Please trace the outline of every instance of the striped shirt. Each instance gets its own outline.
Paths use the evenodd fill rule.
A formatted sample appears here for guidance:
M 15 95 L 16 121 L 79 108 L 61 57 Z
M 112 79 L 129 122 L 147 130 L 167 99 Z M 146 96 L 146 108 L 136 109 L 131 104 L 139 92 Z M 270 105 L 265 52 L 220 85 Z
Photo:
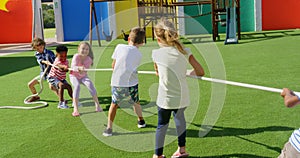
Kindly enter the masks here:
M 66 79 L 66 72 L 60 70 L 60 69 L 53 67 L 52 66 L 49 74 L 49 77 L 53 77 L 56 78 L 61 81 Z M 68 60 L 63 61 L 65 62 L 60 61 L 57 57 L 54 62 L 54 65 L 66 65 L 68 69 L 69 62 L 68 64 Z
M 290 135 L 289 141 L 294 148 L 299 152 L 300 152 L 300 127 L 299 129 L 294 131 L 291 136 Z

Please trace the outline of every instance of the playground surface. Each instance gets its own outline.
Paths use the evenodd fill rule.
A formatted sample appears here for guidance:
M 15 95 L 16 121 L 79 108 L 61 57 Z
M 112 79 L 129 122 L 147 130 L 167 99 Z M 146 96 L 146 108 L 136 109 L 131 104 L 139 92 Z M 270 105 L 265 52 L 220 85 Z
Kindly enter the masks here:
M 4 56 L 6 55 L 18 53 L 27 51 L 31 51 L 32 50 L 31 45 L 31 43 L 14 43 L 12 44 L 0 44 L 0 56 Z M 55 38 L 47 38 L 45 40 L 47 47 L 55 46 L 61 44 L 66 44 L 71 42 L 57 42 Z
M 61 110 L 56 108 L 57 104 L 57 98 L 46 85 L 40 99 L 49 103 L 48 107 L 36 110 L 0 109 L 0 157 L 10 158 L 21 157 L 101 157 L 143 158 L 152 156 L 154 146 L 148 145 L 154 142 L 154 138 L 157 119 L 155 101 L 152 97 L 155 93 L 158 80 L 155 75 L 139 75 L 139 87 L 141 103 L 148 128 L 140 129 L 136 127 L 136 118 L 132 113 L 132 107 L 118 108 L 118 113 L 115 121 L 114 128 L 115 135 L 111 137 L 103 137 L 102 133 L 105 128 L 110 101 L 110 84 L 111 72 L 90 72 L 90 76 L 94 82 L 100 103 L 105 112 L 95 114 L 91 98 L 87 92 L 82 87 L 81 100 L 84 106 L 79 109 L 82 115 L 76 118 L 71 116 L 72 109 Z M 195 111 L 195 115 L 189 115 L 191 111 L 187 111 L 187 124 L 187 150 L 192 158 L 273 158 L 279 155 L 283 146 L 293 131 L 300 127 L 299 120 L 300 107 L 290 108 L 284 107 L 282 97 L 277 93 L 227 85 L 225 89 L 224 105 L 209 106 L 211 102 L 221 103 L 221 97 L 214 98 L 213 91 L 216 85 L 206 81 L 196 80 L 200 90 L 191 99 L 199 96 L 197 103 L 187 108 Z M 216 64 L 223 65 L 226 73 L 226 80 L 279 88 L 287 87 L 296 91 L 300 91 L 299 80 L 300 55 L 299 51 L 300 31 L 295 30 L 255 33 L 243 33 L 242 38 L 237 45 L 224 45 L 224 41 L 214 42 L 202 42 L 196 38 L 184 40 L 185 46 L 190 48 L 195 56 L 203 65 L 206 71 L 207 77 L 213 77 L 213 69 Z M 0 91 L 1 97 L 0 106 L 12 105 L 19 106 L 31 106 L 23 104 L 23 99 L 30 94 L 26 83 L 39 74 L 39 68 L 33 55 L 33 51 L 28 46 L 20 48 L 22 53 L 13 53 L 0 57 Z M 93 48 L 95 55 L 94 68 L 109 68 L 111 64 L 111 56 L 114 49 L 117 44 L 126 42 L 120 38 L 109 43 L 103 42 L 102 48 L 93 43 Z M 153 71 L 153 64 L 151 60 L 151 51 L 159 46 L 149 38 L 146 45 L 140 48 L 143 55 L 143 62 L 139 70 Z M 172 125 L 167 137 L 171 140 L 165 147 L 164 154 L 170 157 L 175 150 L 177 142 L 174 136 Z M 210 50 L 213 47 L 217 48 L 219 54 L 222 59 L 222 63 L 215 60 L 211 61 L 206 55 L 216 53 Z M 77 50 L 78 42 L 65 44 L 69 47 L 68 57 L 69 61 Z M 205 137 L 199 137 L 199 131 L 206 130 L 202 127 L 212 127 Z M 212 126 L 205 124 L 205 119 L 211 119 L 216 116 L 216 121 Z M 48 49 L 54 50 L 56 47 L 48 45 Z M 11 47 L 10 51 L 15 52 L 16 48 Z M 195 81 L 193 78 L 188 81 Z M 7 46 L 4 50 L 9 50 Z

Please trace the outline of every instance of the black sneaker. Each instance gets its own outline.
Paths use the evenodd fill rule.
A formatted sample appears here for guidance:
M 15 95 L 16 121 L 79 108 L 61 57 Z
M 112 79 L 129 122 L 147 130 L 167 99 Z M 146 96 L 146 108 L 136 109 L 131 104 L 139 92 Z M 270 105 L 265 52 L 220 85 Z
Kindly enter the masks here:
M 146 124 L 144 120 L 140 120 L 139 122 L 138 120 L 138 128 L 142 128 L 146 127 Z
M 112 136 L 112 129 L 110 128 L 108 128 L 104 130 L 103 135 L 104 136 L 109 137 L 107 136 Z

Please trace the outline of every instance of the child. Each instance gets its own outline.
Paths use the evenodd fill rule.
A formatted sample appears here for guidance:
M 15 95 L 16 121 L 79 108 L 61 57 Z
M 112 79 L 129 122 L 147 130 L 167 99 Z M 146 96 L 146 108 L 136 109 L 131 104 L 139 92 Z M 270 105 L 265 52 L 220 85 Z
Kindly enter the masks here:
M 66 104 L 64 98 L 64 89 L 67 89 L 69 95 L 72 99 L 72 89 L 71 87 L 65 79 L 66 79 L 66 72 L 68 72 L 68 66 L 67 53 L 68 49 L 67 47 L 63 45 L 60 45 L 56 47 L 56 58 L 53 64 L 54 66 L 52 67 L 48 76 L 48 82 L 57 89 L 58 89 L 59 99 L 59 101 L 58 108 L 63 109 L 69 108 Z
M 78 107 L 80 88 L 80 84 L 82 84 L 86 86 L 89 90 L 91 95 L 92 96 L 95 103 L 96 110 L 94 111 L 98 112 L 102 112 L 102 108 L 100 107 L 98 99 L 96 90 L 91 80 L 88 78 L 87 73 L 84 69 L 89 69 L 93 62 L 93 52 L 90 46 L 87 42 L 81 42 L 78 47 L 78 53 L 73 56 L 71 67 L 72 67 L 73 71 L 70 72 L 70 80 L 73 86 L 74 91 L 73 92 L 73 105 L 74 109 L 72 115 L 73 117 L 80 116 L 80 115 L 78 111 Z
M 154 66 L 156 73 L 159 77 L 159 84 L 157 100 L 156 102 L 158 106 L 158 123 L 156 133 L 155 153 L 152 158 L 161 158 L 165 157 L 163 154 L 164 141 L 167 130 L 172 112 L 176 126 L 177 133 L 178 137 L 178 148 L 172 157 L 188 157 L 189 154 L 185 151 L 186 135 L 186 123 L 185 119 L 184 112 L 186 108 L 189 104 L 189 95 L 187 81 L 186 82 L 187 67 L 188 61 L 194 69 L 190 74 L 191 75 L 204 76 L 204 71 L 202 67 L 190 52 L 187 52 L 179 41 L 177 32 L 174 27 L 173 23 L 166 20 L 162 20 L 155 26 L 154 31 L 155 35 L 160 48 L 152 51 L 152 58 L 154 62 Z
M 113 61 L 112 64 L 113 72 L 111 80 L 112 92 L 112 100 L 108 115 L 108 122 L 107 127 L 103 133 L 104 136 L 112 136 L 112 124 L 114 120 L 118 106 L 120 106 L 122 100 L 130 97 L 129 103 L 133 104 L 134 110 L 138 117 L 138 127 L 141 128 L 145 127 L 146 125 L 142 115 L 142 110 L 139 102 L 138 87 L 138 81 L 137 68 L 141 61 L 142 55 L 138 49 L 138 48 L 144 44 L 145 32 L 142 28 L 136 27 L 130 31 L 128 42 L 128 45 L 121 44 L 117 45 L 112 56 Z
M 37 92 L 34 86 L 37 84 L 39 84 L 39 82 L 41 79 L 42 75 L 47 67 L 47 64 L 50 63 L 52 64 L 53 63 L 55 59 L 55 55 L 54 54 L 51 50 L 47 50 L 45 47 L 46 43 L 42 39 L 38 38 L 35 38 L 32 42 L 31 46 L 35 51 L 36 49 L 35 56 L 40 67 L 40 75 L 31 80 L 28 84 L 28 86 L 32 94 L 36 94 Z M 38 96 L 33 96 L 33 97 L 26 101 L 31 102 L 36 101 L 40 99 L 40 97 Z M 58 93 L 57 89 L 49 84 L 50 89 L 57 95 L 58 95 Z M 49 67 L 43 79 L 46 80 L 48 73 L 49 75 L 50 68 L 51 67 Z
M 296 158 L 300 157 L 300 128 L 296 130 L 295 130 L 290 137 L 289 140 L 284 146 L 281 153 L 278 158 Z M 281 95 L 284 99 L 284 105 L 290 108 L 295 106 L 299 104 L 300 102 L 299 95 L 296 94 L 292 91 L 287 88 L 283 88 Z

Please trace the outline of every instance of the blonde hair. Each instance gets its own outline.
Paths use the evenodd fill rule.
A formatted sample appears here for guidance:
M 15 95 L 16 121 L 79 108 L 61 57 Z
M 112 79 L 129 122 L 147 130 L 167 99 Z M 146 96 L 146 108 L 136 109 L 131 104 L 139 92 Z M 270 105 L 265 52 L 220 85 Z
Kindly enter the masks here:
M 87 45 L 89 47 L 89 51 L 88 55 L 92 60 L 93 61 L 94 57 L 94 55 L 91 47 L 89 43 L 84 41 L 83 41 L 79 43 L 78 47 L 80 47 L 82 45 Z M 93 62 L 92 61 L 92 63 L 93 66 Z
M 163 19 L 161 19 L 156 25 L 154 29 L 155 36 L 160 39 L 160 42 L 169 46 L 174 46 L 177 50 L 183 54 L 187 54 L 187 53 L 184 49 L 183 45 L 181 44 L 179 40 L 179 36 L 175 28 L 173 23 L 167 20 Z
M 36 49 L 34 48 L 38 46 L 41 45 L 45 46 L 46 44 L 44 40 L 40 38 L 34 38 L 32 41 L 31 45 L 33 49 Z

